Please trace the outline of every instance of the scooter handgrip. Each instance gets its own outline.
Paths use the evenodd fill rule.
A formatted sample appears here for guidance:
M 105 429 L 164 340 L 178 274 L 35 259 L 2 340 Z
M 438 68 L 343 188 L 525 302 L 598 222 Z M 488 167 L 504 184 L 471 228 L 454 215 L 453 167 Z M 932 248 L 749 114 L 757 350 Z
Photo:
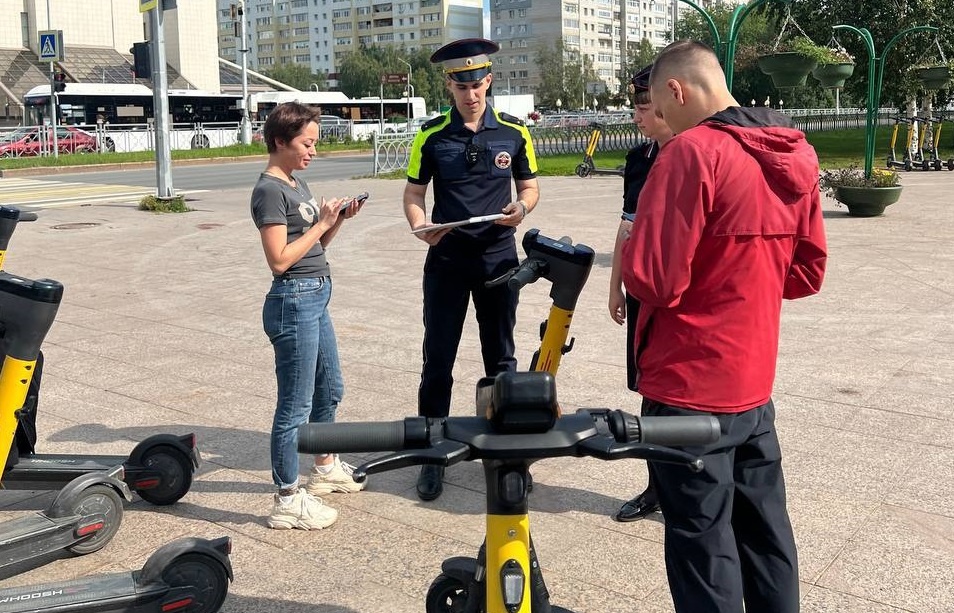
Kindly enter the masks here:
M 530 283 L 534 283 L 539 278 L 539 274 L 536 268 L 524 267 L 520 267 L 508 281 L 508 285 L 511 290 L 518 290 Z
M 18 222 L 30 222 L 35 221 L 39 218 L 35 212 L 30 212 L 20 211 L 18 218 Z
M 643 443 L 665 446 L 689 446 L 710 444 L 719 440 L 721 434 L 719 421 L 715 417 L 699 415 L 701 416 L 648 416 L 638 417 L 640 435 L 639 440 Z
M 298 452 L 307 454 L 394 451 L 404 449 L 406 441 L 405 421 L 398 421 L 366 423 L 362 422 L 348 423 L 309 423 L 299 427 Z

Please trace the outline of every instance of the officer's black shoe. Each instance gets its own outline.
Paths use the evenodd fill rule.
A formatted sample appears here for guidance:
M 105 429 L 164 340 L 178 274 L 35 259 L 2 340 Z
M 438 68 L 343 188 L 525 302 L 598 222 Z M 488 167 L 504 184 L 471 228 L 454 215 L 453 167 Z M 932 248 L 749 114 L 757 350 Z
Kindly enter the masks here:
M 659 511 L 660 508 L 653 492 L 646 491 L 622 505 L 618 512 L 612 518 L 619 522 L 631 522 L 639 520 L 655 512 Z
M 443 489 L 443 485 L 442 481 L 444 473 L 444 467 L 432 465 L 423 465 L 416 486 L 418 497 L 424 501 L 430 501 L 434 500 L 440 496 Z

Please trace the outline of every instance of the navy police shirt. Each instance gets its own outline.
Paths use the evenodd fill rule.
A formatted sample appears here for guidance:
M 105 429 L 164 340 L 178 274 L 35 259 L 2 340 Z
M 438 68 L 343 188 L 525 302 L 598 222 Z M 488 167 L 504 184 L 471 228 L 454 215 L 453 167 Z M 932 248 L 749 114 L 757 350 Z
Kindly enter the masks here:
M 537 165 L 529 131 L 519 119 L 495 110 L 487 105 L 480 131 L 475 133 L 466 128 L 461 116 L 455 107 L 423 125 L 413 142 L 407 173 L 408 181 L 422 186 L 434 180 L 434 205 L 431 216 L 431 222 L 440 223 L 463 220 L 471 217 L 498 213 L 513 200 L 511 185 L 514 180 L 526 180 L 536 177 Z M 490 242 L 515 234 L 514 228 L 486 222 L 456 228 L 450 233 Z

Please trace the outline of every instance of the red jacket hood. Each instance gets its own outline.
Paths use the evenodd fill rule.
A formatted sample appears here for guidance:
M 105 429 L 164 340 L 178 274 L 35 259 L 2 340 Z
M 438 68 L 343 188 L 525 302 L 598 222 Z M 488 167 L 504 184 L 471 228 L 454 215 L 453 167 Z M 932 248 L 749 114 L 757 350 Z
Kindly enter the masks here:
M 803 132 L 792 127 L 787 117 L 769 109 L 734 107 L 711 117 L 704 122 L 706 126 L 726 133 L 739 143 L 743 150 L 757 161 L 769 186 L 785 204 L 790 204 L 809 194 L 819 182 L 817 156 L 813 148 L 806 140 Z

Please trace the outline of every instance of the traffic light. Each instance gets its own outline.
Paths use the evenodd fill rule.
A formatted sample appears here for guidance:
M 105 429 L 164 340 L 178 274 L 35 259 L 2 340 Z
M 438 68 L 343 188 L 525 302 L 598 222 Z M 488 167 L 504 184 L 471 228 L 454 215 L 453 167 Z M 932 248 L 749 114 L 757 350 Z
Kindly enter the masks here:
M 151 56 L 149 42 L 138 42 L 133 44 L 130 52 L 133 56 L 133 68 L 136 78 L 141 78 L 146 79 L 151 78 Z
M 66 77 L 65 73 L 58 71 L 54 73 L 53 78 L 54 91 L 58 93 L 64 91 L 66 87 Z

